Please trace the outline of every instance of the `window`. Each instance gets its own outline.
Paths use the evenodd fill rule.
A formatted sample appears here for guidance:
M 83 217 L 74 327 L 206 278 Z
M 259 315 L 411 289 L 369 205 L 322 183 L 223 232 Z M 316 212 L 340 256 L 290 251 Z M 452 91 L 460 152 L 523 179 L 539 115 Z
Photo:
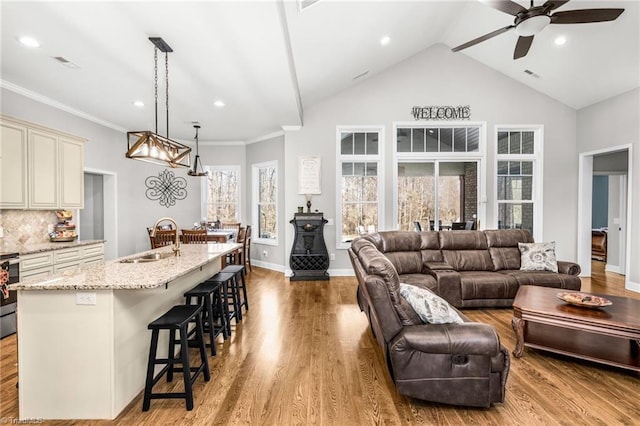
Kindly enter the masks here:
M 497 225 L 499 229 L 517 228 L 530 230 L 535 239 L 540 239 L 542 234 L 541 227 L 541 220 L 542 204 L 537 193 L 541 187 L 541 127 L 533 128 L 512 127 L 508 128 L 497 128 L 497 156 L 496 175 Z
M 479 201 L 486 187 L 484 128 L 484 124 L 468 122 L 446 123 L 396 123 L 394 131 L 394 170 L 394 222 L 399 230 L 414 230 L 414 222 L 419 222 L 423 230 L 464 229 L 468 223 L 476 223 L 484 217 L 484 207 Z
M 253 241 L 263 244 L 277 245 L 277 161 L 271 161 L 252 165 L 252 171 L 253 189 L 252 193 L 254 210 L 253 211 L 253 224 L 258 228 Z
M 205 169 L 208 173 L 206 180 L 206 185 L 202 185 L 203 197 L 203 208 L 202 215 L 204 220 L 209 221 L 213 221 L 218 220 L 222 222 L 240 222 L 240 197 L 239 193 L 240 189 L 240 166 L 206 166 Z
M 382 221 L 382 209 L 381 205 L 383 185 L 382 179 L 384 175 L 382 171 L 381 153 L 383 149 L 382 141 L 384 129 L 379 127 L 363 128 L 352 128 L 338 127 L 337 132 L 338 160 L 338 166 L 337 170 L 339 187 L 338 196 L 337 243 L 337 248 L 347 248 L 352 240 L 360 235 L 378 230 Z

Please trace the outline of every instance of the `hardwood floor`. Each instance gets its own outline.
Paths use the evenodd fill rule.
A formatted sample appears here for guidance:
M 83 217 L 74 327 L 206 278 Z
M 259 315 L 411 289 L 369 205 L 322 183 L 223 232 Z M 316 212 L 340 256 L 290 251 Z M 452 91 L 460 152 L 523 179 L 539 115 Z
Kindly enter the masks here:
M 484 410 L 435 404 L 405 398 L 396 392 L 364 314 L 360 312 L 355 300 L 356 280 L 351 277 L 339 277 L 324 281 L 290 283 L 282 274 L 254 267 L 248 282 L 250 309 L 229 340 L 219 344 L 219 356 L 210 359 L 212 380 L 205 384 L 200 377 L 195 386 L 195 409 L 186 412 L 183 400 L 153 400 L 150 411 L 143 413 L 141 395 L 133 401 L 115 421 L 51 421 L 44 424 L 61 425 L 174 425 L 282 425 L 305 424 L 323 425 L 418 424 L 543 425 L 566 424 L 640 424 L 640 374 L 528 349 L 521 359 L 512 357 L 505 402 Z M 0 423 L 10 423 L 18 414 L 16 336 L 1 340 L 1 404 Z M 625 291 L 623 277 L 603 271 L 603 262 L 594 262 L 593 278 L 583 280 L 583 291 L 640 298 L 639 294 Z M 516 342 L 510 324 L 512 313 L 510 309 L 465 310 L 471 319 L 491 324 L 497 329 L 503 344 L 511 351 Z M 175 378 L 173 384 L 159 382 L 156 389 L 182 389 L 182 381 Z

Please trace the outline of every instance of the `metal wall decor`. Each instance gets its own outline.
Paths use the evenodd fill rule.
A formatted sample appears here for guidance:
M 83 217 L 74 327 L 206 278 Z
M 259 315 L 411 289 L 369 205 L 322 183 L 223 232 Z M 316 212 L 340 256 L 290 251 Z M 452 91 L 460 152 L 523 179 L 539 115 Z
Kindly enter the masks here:
M 471 114 L 470 106 L 466 105 L 451 106 L 433 105 L 431 106 L 414 106 L 411 110 L 411 114 L 415 120 L 466 120 L 470 119 L 470 112 Z
M 172 171 L 168 170 L 164 170 L 156 176 L 150 176 L 145 179 L 145 184 L 147 188 L 146 193 L 147 198 L 154 201 L 159 200 L 159 204 L 168 208 L 176 204 L 176 200 L 184 200 L 187 196 L 187 184 L 186 179 L 180 177 L 176 177 Z

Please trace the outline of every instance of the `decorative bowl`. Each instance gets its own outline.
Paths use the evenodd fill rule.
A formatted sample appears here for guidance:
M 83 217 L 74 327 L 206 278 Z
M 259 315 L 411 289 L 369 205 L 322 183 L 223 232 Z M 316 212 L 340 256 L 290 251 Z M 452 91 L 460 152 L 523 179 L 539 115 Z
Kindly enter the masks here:
M 586 293 L 576 292 L 561 292 L 557 294 L 557 297 L 569 304 L 582 307 L 593 308 L 597 308 L 604 307 L 612 305 L 611 301 L 605 298 L 598 296 Z

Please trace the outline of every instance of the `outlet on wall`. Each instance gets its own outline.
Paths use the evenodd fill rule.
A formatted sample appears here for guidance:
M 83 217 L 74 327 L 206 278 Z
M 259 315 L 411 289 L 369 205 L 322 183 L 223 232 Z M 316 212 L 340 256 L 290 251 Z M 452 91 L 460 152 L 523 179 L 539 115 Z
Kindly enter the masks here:
M 76 295 L 76 305 L 96 305 L 96 299 L 97 297 L 95 292 L 77 292 Z
M 330 253 L 330 260 L 335 260 L 335 253 Z
M 267 250 L 263 250 L 263 257 L 268 257 L 268 253 Z

